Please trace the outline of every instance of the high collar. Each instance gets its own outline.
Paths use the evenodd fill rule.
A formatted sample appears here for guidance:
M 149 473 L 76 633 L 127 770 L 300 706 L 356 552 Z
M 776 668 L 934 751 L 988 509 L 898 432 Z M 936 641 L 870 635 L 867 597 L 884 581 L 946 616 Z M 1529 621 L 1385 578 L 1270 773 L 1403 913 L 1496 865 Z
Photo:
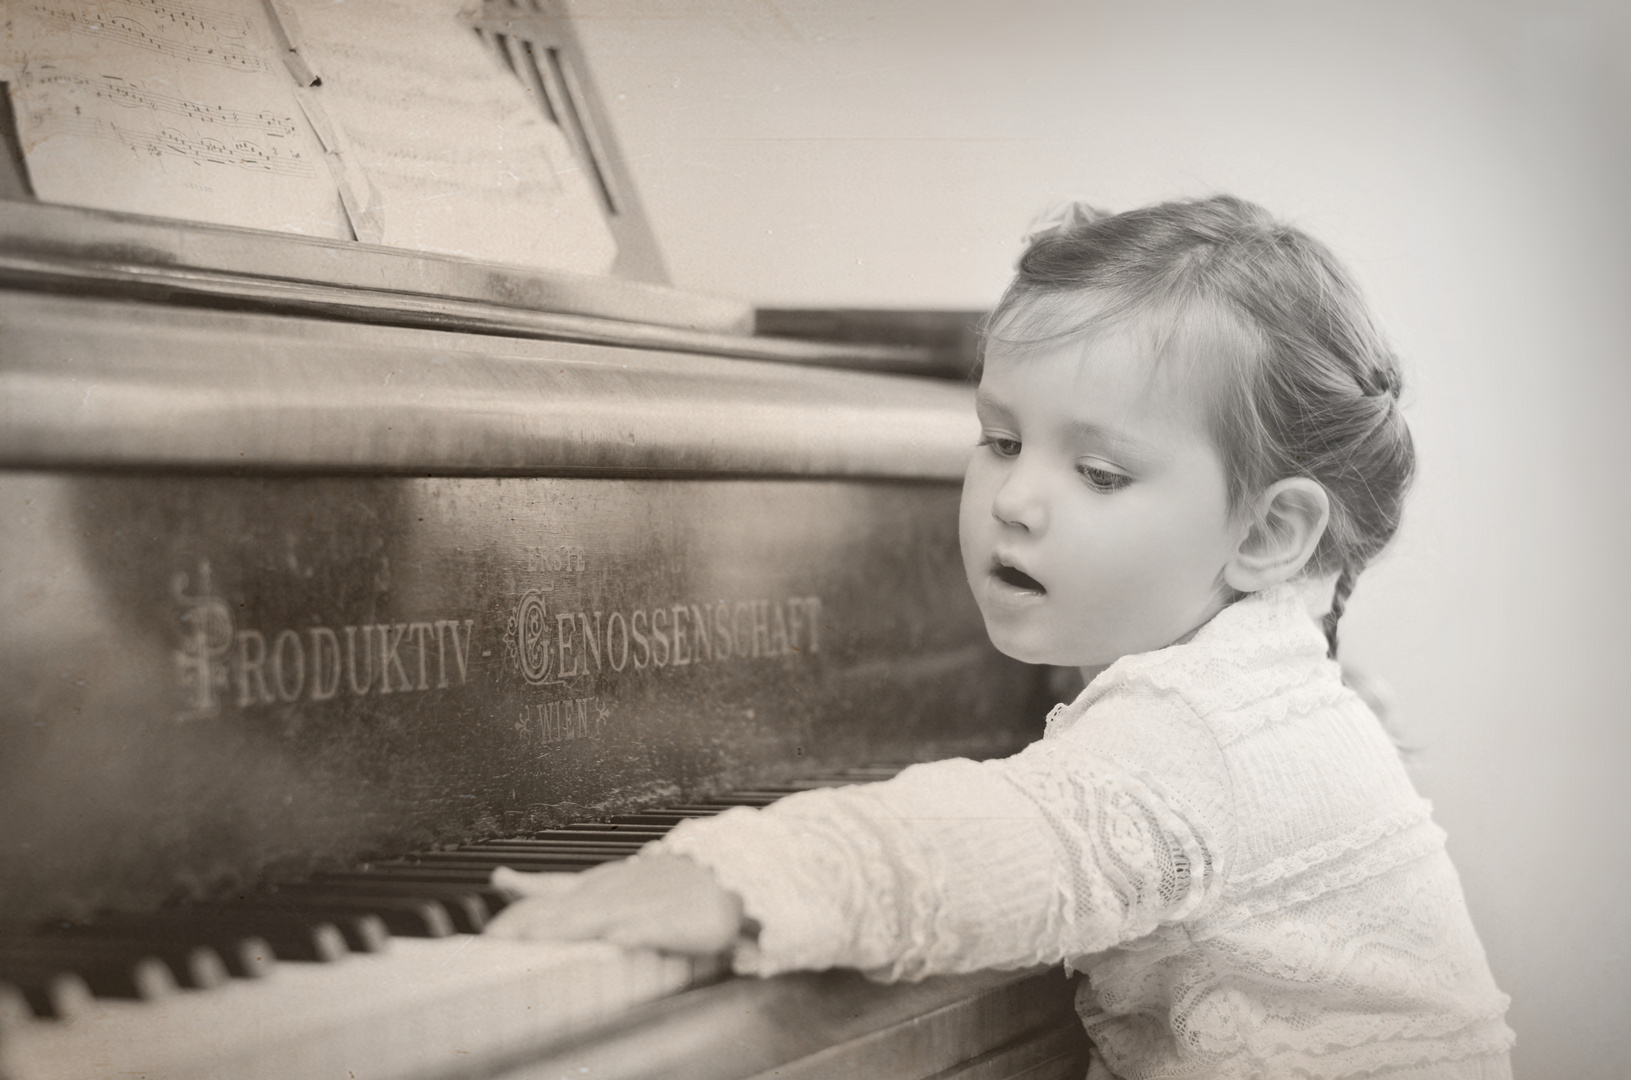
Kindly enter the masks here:
M 1296 581 L 1249 594 L 1223 608 L 1184 642 L 1152 651 L 1123 656 L 1099 673 L 1071 704 L 1054 709 L 1047 720 L 1050 735 L 1067 727 L 1094 703 L 1112 692 L 1140 683 L 1206 698 L 1208 689 L 1222 691 L 1222 684 L 1292 663 L 1299 665 L 1324 661 L 1327 643 L 1319 621 L 1311 612 L 1309 589 Z

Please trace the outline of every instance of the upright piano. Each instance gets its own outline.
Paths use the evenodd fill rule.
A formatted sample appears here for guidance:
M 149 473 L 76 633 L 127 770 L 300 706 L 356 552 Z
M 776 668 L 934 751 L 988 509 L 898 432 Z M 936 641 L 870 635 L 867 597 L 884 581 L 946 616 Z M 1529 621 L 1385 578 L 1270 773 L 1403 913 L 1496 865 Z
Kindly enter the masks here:
M 485 884 L 492 867 L 574 870 L 631 852 L 678 820 L 815 786 L 884 777 L 911 760 L 1011 753 L 1036 736 L 1049 699 L 1043 676 L 992 651 L 963 581 L 955 528 L 958 482 L 975 433 L 966 374 L 923 334 L 833 334 L 820 317 L 780 313 L 781 337 L 756 333 L 752 309 L 640 280 L 586 278 L 392 249 L 13 200 L 0 202 L 0 1079 L 179 1078 L 932 1077 L 1080 1077 L 1085 1049 L 1061 972 L 995 972 L 888 987 L 842 971 L 757 980 L 725 977 L 722 964 L 613 949 L 495 941 L 476 932 L 505 899 Z

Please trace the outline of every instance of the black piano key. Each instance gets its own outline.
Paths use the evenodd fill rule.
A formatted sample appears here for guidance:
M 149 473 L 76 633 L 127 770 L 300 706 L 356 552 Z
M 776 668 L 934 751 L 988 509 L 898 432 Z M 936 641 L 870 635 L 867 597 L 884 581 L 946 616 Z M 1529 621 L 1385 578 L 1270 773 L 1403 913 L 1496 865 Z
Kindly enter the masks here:
M 400 873 L 407 879 L 433 880 L 448 884 L 461 884 L 471 886 L 490 885 L 493 872 L 501 867 L 526 873 L 578 873 L 591 868 L 580 863 L 559 865 L 496 858 L 449 865 L 437 865 L 416 873 L 411 866 Z M 382 868 L 388 873 L 399 873 L 396 868 Z
M 534 840 L 544 842 L 555 840 L 600 842 L 607 843 L 648 843 L 666 838 L 671 830 L 666 827 L 659 829 L 631 828 L 614 832 L 598 833 L 574 833 L 567 835 L 558 835 L 552 832 L 532 837 L 516 838 L 523 840 Z
M 309 882 L 313 886 L 348 893 L 369 894 L 374 892 L 390 895 L 439 899 L 445 903 L 450 899 L 458 900 L 461 908 L 466 907 L 465 900 L 473 901 L 481 913 L 482 923 L 509 904 L 509 895 L 483 881 L 440 881 L 432 879 L 415 880 L 411 877 L 385 874 L 375 871 L 342 871 L 317 873 Z
M 26 993 L 32 988 L 49 988 L 62 975 L 77 975 L 95 996 L 152 1000 L 177 992 L 177 984 L 168 966 L 156 958 L 100 957 L 89 953 L 76 956 L 54 956 L 46 951 L 32 956 L 12 952 L 0 957 L 0 978 L 22 987 Z
M 275 953 L 268 941 L 261 937 L 221 932 L 187 935 L 191 939 L 208 947 L 221 961 L 228 975 L 239 978 L 263 978 L 275 967 Z
M 517 843 L 535 840 L 542 842 L 549 840 L 565 840 L 569 843 L 648 843 L 670 834 L 668 829 L 551 829 L 529 837 L 509 837 L 505 840 L 497 840 L 497 843 Z
M 199 904 L 167 910 L 159 918 L 178 922 L 189 927 L 206 927 L 247 937 L 259 937 L 268 944 L 277 959 L 304 962 L 331 962 L 339 960 L 352 951 L 377 952 L 384 949 L 389 936 L 383 924 L 365 917 L 346 920 L 350 935 L 344 934 L 333 920 L 313 917 L 304 913 L 241 908 L 230 904 L 210 905 Z
M 773 801 L 800 792 L 844 786 L 848 786 L 851 782 L 841 780 L 812 779 L 779 785 L 761 785 L 754 788 L 731 793 L 731 796 L 738 796 L 746 798 L 766 798 Z
M 370 869 L 410 869 L 462 871 L 490 871 L 499 866 L 531 872 L 575 873 L 624 858 L 624 853 L 607 853 L 595 856 L 539 854 L 531 855 L 519 852 L 503 851 L 484 855 L 474 852 L 458 853 L 457 857 L 420 861 L 416 859 L 390 864 L 372 864 Z
M 0 975 L 0 982 L 21 998 L 24 1004 L 33 1015 L 43 1019 L 71 1020 L 89 1010 L 93 1004 L 93 993 L 80 976 L 70 973 L 59 973 L 36 980 L 10 981 Z M 8 1003 L 8 1009 L 15 1006 Z
M 52 936 L 66 941 L 79 942 L 103 955 L 151 956 L 163 961 L 181 986 L 194 989 L 208 989 L 222 984 L 232 977 L 230 966 L 214 943 L 172 934 L 123 932 L 89 932 L 84 928 L 75 928 Z
M 469 867 L 507 865 L 519 869 L 525 866 L 538 869 L 571 870 L 583 869 L 625 857 L 623 852 L 606 852 L 594 854 L 579 852 L 549 852 L 529 853 L 517 851 L 497 851 L 487 854 L 471 851 L 422 852 L 400 861 L 370 864 L 374 866 L 405 865 L 459 867 Z
M 603 863 L 634 857 L 640 849 L 586 849 L 566 850 L 540 847 L 531 849 L 521 848 L 503 848 L 490 851 L 465 851 L 457 853 L 461 858 L 425 863 L 419 865 L 455 867 L 459 866 L 500 864 L 519 869 L 522 864 L 549 864 L 538 868 L 569 872 L 588 869 Z
M 146 951 L 134 950 L 117 942 L 104 944 L 55 933 L 7 933 L 0 934 L 0 964 L 12 961 L 24 961 L 35 958 L 55 958 L 74 959 L 84 956 L 126 957 L 134 951 L 142 955 L 149 955 Z
M 254 979 L 266 977 L 276 965 L 276 955 L 269 942 L 259 937 L 228 934 L 221 934 L 207 942 L 223 963 L 228 974 L 232 977 Z
M 10 983 L 0 982 L 0 1041 L 4 1041 L 6 1030 L 12 1026 L 26 1021 L 34 1012 L 22 990 Z
M 565 841 L 553 840 L 528 842 L 516 841 L 487 844 L 464 845 L 452 851 L 456 854 L 469 854 L 482 855 L 509 852 L 520 854 L 553 854 L 610 855 L 614 857 L 623 857 L 637 853 L 645 846 L 645 842 L 579 841 Z
M 166 966 L 177 985 L 191 989 L 209 989 L 223 984 L 231 978 L 224 961 L 214 949 L 201 945 L 176 945 L 153 947 L 149 942 L 130 942 L 126 947 L 125 955 L 139 957 L 144 955 L 160 961 Z
M 539 855 L 530 855 L 527 849 L 521 846 L 495 845 L 490 848 L 483 845 L 467 845 L 454 849 L 421 851 L 412 853 L 392 862 L 410 861 L 425 864 L 456 863 L 474 858 L 510 853 L 525 857 L 547 857 L 555 861 L 565 863 L 580 862 L 586 865 L 595 865 L 607 855 L 615 852 L 620 854 L 628 849 L 626 845 L 608 842 L 583 846 L 567 846 L 551 849 L 543 849 Z
M 564 852 L 543 848 L 529 850 L 512 848 L 485 852 L 472 851 L 460 853 L 465 857 L 460 859 L 420 865 L 455 867 L 459 866 L 501 864 L 519 868 L 523 864 L 548 864 L 547 869 L 568 872 L 588 869 L 603 863 L 629 858 L 638 854 L 639 849 Z
M 561 837 L 513 838 L 500 840 L 480 841 L 445 850 L 463 851 L 470 850 L 484 851 L 509 849 L 526 850 L 545 848 L 564 851 L 579 850 L 594 851 L 603 850 L 636 850 L 661 837 L 629 836 L 587 836 Z
M 262 978 L 269 974 L 275 966 L 276 953 L 267 940 L 258 936 L 248 936 L 222 942 L 216 946 L 226 963 L 228 969 L 236 978 Z
M 181 950 L 165 950 L 159 957 L 168 965 L 180 985 L 194 989 L 208 989 L 224 984 L 231 976 L 223 959 L 215 950 L 206 946 L 194 946 Z
M 201 946 L 213 951 L 231 976 L 243 978 L 260 978 L 269 973 L 275 965 L 274 952 L 266 940 L 208 924 L 190 926 L 142 915 L 109 913 L 98 917 L 91 922 L 54 927 L 47 932 L 91 940 L 120 940 L 132 942 L 158 955 L 174 950 Z
M 420 867 L 410 863 L 396 866 L 379 864 L 352 872 L 370 877 L 410 883 L 416 882 L 465 886 L 472 888 L 487 887 L 491 880 L 491 868 L 483 866 L 465 867 Z M 584 867 L 572 867 L 573 872 Z
M 527 873 L 577 873 L 608 862 L 618 861 L 619 857 L 608 856 L 593 862 L 574 861 L 557 863 L 546 859 L 529 859 L 500 854 L 490 857 L 471 857 L 462 861 L 425 864 L 405 864 L 410 867 L 417 866 L 427 869 L 459 872 L 465 876 L 443 880 L 465 884 L 490 883 L 493 871 L 500 867 Z
M 617 816 L 611 819 L 612 823 L 649 826 L 671 826 L 688 819 L 701 816 L 712 816 L 706 813 L 652 811 L 643 813 Z M 719 813 L 719 809 L 715 808 L 711 813 Z
M 489 914 L 488 905 L 482 896 L 468 888 L 461 888 L 456 885 L 434 885 L 429 883 L 410 889 L 404 885 L 340 879 L 327 876 L 313 881 L 277 885 L 275 895 L 298 902 L 306 896 L 331 896 L 354 898 L 363 906 L 374 900 L 440 905 L 454 932 L 479 933 L 484 927 Z
M 387 925 L 377 914 L 355 909 L 318 910 L 307 907 L 262 902 L 258 897 L 248 897 L 221 903 L 218 910 L 231 913 L 247 927 L 280 926 L 286 921 L 298 927 L 326 927 L 333 935 L 322 935 L 325 941 L 338 941 L 339 951 L 331 959 L 338 959 L 351 952 L 376 953 L 384 951 L 388 946 L 391 932 Z M 274 949 L 281 958 L 294 959 L 283 955 L 274 942 Z M 302 959 L 313 958 L 302 954 Z
M 429 894 L 429 898 L 437 900 L 447 912 L 456 932 L 467 933 L 481 933 L 493 910 L 482 896 L 468 892 L 457 893 L 439 890 Z
M 410 867 L 402 868 L 382 868 L 365 871 L 370 874 L 382 874 L 408 882 L 420 881 L 471 886 L 490 886 L 493 873 L 499 866 L 509 866 L 501 861 L 471 866 L 455 867 L 441 867 L 419 870 Z M 578 873 L 587 868 L 582 866 L 540 869 L 531 866 L 522 872 Z
M 354 897 L 328 892 L 315 892 L 298 896 L 285 896 L 281 893 L 235 900 L 231 906 L 245 910 L 275 913 L 294 913 L 333 923 L 340 928 L 353 951 L 378 951 L 368 948 L 366 939 L 358 936 L 363 925 L 359 920 L 371 918 L 382 924 L 389 933 L 407 936 L 440 938 L 451 935 L 454 931 L 446 910 L 437 902 L 394 897 Z

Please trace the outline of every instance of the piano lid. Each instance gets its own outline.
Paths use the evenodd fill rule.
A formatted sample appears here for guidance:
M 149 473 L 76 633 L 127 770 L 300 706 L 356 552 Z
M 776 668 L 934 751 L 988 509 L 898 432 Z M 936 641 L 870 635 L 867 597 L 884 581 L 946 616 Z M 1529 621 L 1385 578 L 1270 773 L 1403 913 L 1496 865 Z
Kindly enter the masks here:
M 800 475 L 959 480 L 977 435 L 970 388 L 947 381 L 657 350 L 360 325 L 332 321 L 0 291 L 0 467 L 178 467 L 260 472 L 291 469 L 358 472 L 511 475 Z M 789 343 L 821 357 L 822 345 Z
M 0 198 L 0 284 L 11 288 L 160 302 L 178 306 L 306 315 L 331 320 L 563 341 L 959 378 L 970 368 L 967 346 L 947 348 L 943 331 L 902 336 L 819 334 L 779 319 L 757 327 L 752 305 L 647 283 L 487 263 L 457 257 L 325 239 Z M 957 313 L 955 319 L 972 326 L 973 313 Z
M 346 315 L 388 322 L 393 311 L 406 318 L 416 311 L 451 322 L 471 304 L 494 308 L 490 320 L 511 313 L 516 322 L 504 331 L 572 324 L 522 321 L 522 313 L 545 313 L 682 329 L 704 335 L 744 335 L 753 331 L 752 307 L 742 302 L 682 291 L 664 285 L 544 269 L 499 265 L 453 256 L 344 241 L 19 200 L 0 201 L 0 275 L 17 282 L 39 277 L 76 290 L 138 294 L 144 289 L 224 301 L 257 302 L 290 310 L 345 310 Z

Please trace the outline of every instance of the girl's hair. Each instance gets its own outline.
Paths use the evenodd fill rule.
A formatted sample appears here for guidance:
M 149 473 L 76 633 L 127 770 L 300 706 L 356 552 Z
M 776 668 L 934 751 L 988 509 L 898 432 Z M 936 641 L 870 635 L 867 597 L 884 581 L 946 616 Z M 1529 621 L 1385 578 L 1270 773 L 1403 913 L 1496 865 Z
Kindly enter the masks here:
M 1176 340 L 1215 392 L 1209 420 L 1227 472 L 1230 507 L 1238 510 L 1251 495 L 1284 478 L 1300 476 L 1319 482 L 1330 498 L 1330 522 L 1309 564 L 1313 573 L 1337 573 L 1334 601 L 1324 626 L 1332 657 L 1337 651 L 1337 624 L 1359 573 L 1395 533 L 1414 468 L 1413 440 L 1397 404 L 1402 384 L 1398 362 L 1373 321 L 1354 282 L 1326 246 L 1242 199 L 1222 195 L 1199 200 L 1165 203 L 1112 216 L 1075 203 L 1030 237 L 1015 278 L 985 325 L 985 339 L 1032 345 L 1077 335 L 1108 325 L 1147 320 L 1156 333 L 1158 355 Z

